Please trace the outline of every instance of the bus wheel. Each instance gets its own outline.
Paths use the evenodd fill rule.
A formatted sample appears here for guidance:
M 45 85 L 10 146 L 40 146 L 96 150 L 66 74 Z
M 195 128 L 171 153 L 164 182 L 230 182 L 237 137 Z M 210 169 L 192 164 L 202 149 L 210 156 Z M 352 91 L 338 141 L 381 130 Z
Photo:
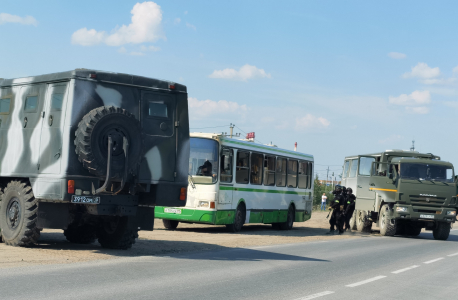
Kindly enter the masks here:
M 447 240 L 449 236 L 451 228 L 450 224 L 445 222 L 440 222 L 438 223 L 437 223 L 433 230 L 433 233 L 434 239 L 439 240 Z
M 245 205 L 241 203 L 237 208 L 234 219 L 234 223 L 232 224 L 227 224 L 226 226 L 228 230 L 235 233 L 235 232 L 239 232 L 242 228 L 245 221 L 246 216 L 246 212 Z
M 394 236 L 396 232 L 396 223 L 394 224 L 391 223 L 391 217 L 390 210 L 389 206 L 385 204 L 386 205 L 383 205 L 380 211 L 379 222 L 380 234 L 383 236 Z
M 163 219 L 163 224 L 166 229 L 172 230 L 176 229 L 179 223 L 179 221 Z
M 359 210 L 356 215 L 356 221 L 357 231 L 371 233 L 372 222 L 368 220 L 367 219 L 367 213 L 368 212 Z
M 286 222 L 280 223 L 279 223 L 281 231 L 282 230 L 291 230 L 293 227 L 295 212 L 294 213 L 294 208 L 291 204 L 288 210 L 287 218 Z

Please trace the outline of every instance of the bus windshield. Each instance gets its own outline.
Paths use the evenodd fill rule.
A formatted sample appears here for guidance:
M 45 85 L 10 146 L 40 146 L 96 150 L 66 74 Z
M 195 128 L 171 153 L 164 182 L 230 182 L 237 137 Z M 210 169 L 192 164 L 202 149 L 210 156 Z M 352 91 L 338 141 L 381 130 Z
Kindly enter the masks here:
M 429 164 L 409 163 L 401 163 L 400 177 L 404 179 L 419 180 L 426 180 L 443 182 L 450 183 L 454 183 L 454 176 L 453 167 L 449 166 Z
M 189 175 L 190 175 L 194 183 L 199 184 L 211 184 L 217 182 L 218 164 L 218 145 L 217 141 L 209 139 L 199 138 L 190 138 L 190 143 Z

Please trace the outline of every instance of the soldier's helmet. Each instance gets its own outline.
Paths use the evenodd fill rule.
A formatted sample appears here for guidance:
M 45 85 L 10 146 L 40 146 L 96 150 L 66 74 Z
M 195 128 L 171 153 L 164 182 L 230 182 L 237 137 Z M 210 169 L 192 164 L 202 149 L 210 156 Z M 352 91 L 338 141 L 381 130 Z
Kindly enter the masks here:
M 340 194 L 342 191 L 342 186 L 340 185 L 336 185 L 334 191 L 332 193 L 336 195 Z
M 352 188 L 348 187 L 350 188 L 347 188 L 347 194 L 352 194 L 353 193 Z

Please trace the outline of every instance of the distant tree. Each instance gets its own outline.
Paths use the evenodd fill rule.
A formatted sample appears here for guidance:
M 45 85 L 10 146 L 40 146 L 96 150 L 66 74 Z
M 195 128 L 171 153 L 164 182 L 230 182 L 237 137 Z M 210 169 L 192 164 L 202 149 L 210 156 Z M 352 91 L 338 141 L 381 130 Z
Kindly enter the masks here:
M 326 192 L 328 206 L 330 202 L 334 199 L 334 195 L 332 194 L 331 187 L 328 187 L 320 182 L 318 174 L 316 174 L 314 181 L 314 192 L 313 205 L 314 207 L 318 206 L 318 209 L 321 204 L 321 198 L 324 192 L 325 194 Z

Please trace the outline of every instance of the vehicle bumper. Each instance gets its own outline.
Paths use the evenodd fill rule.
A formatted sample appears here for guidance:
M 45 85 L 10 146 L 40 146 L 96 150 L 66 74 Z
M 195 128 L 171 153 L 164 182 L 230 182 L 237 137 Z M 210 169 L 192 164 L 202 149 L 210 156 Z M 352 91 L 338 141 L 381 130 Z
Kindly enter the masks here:
M 160 219 L 164 219 L 180 221 L 184 222 L 197 223 L 210 224 L 217 225 L 232 224 L 234 220 L 235 210 L 202 210 L 192 209 L 177 207 L 172 208 L 159 206 L 155 206 L 155 217 Z M 170 212 L 165 212 L 164 209 L 174 209 L 180 213 Z
M 400 219 L 398 220 L 407 219 L 417 221 L 424 221 L 447 222 L 454 223 L 456 219 L 456 215 L 447 215 L 447 211 L 456 211 L 456 208 L 431 207 L 418 206 L 406 205 L 402 204 L 402 205 L 395 204 L 393 208 L 393 215 L 394 219 Z M 406 211 L 401 212 L 397 211 L 397 207 L 401 207 L 406 208 Z M 430 216 L 428 217 L 424 216 Z

